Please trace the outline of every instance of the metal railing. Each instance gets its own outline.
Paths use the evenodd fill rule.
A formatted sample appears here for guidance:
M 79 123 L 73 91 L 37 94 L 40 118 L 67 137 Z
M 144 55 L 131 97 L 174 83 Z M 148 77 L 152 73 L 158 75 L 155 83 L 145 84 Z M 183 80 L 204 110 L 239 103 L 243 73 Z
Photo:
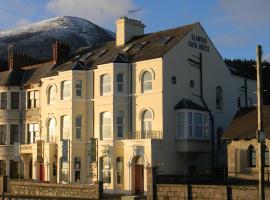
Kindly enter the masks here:
M 136 131 L 134 132 L 133 132 L 130 134 L 128 139 L 163 139 L 163 132 L 161 131 Z

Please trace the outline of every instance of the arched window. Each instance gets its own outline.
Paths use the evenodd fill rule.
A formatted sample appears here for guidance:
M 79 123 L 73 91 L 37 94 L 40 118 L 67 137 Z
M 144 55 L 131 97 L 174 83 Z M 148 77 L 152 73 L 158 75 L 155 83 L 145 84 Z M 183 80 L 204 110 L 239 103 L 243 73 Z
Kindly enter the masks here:
M 143 138 L 147 138 L 148 135 L 151 134 L 152 128 L 152 112 L 149 110 L 145 110 L 142 114 L 142 133 L 141 137 Z
M 222 150 L 223 148 L 223 144 L 221 139 L 223 134 L 223 132 L 224 132 L 222 127 L 218 127 L 217 132 L 217 150 Z
M 153 90 L 152 89 L 152 82 L 153 78 L 151 72 L 147 71 L 143 73 L 142 76 L 142 80 L 141 78 L 142 82 L 141 91 L 143 93 L 149 91 Z
M 122 138 L 120 137 L 124 137 L 123 136 L 124 129 L 123 131 L 124 126 L 123 128 L 124 122 L 124 113 L 123 111 L 119 111 L 118 113 L 117 111 L 117 120 L 116 118 L 117 124 L 117 137 Z
M 252 146 L 250 146 L 248 150 L 248 154 L 249 160 L 248 158 L 249 162 L 249 167 L 256 167 L 256 152 L 254 147 Z
M 62 116 L 61 121 L 61 126 L 62 124 L 61 129 L 62 129 L 61 131 L 62 135 L 62 139 L 70 139 L 70 134 L 71 126 L 70 128 L 71 123 L 70 118 L 69 116 Z
M 63 100 L 70 99 L 71 97 L 71 81 L 62 81 L 61 84 L 62 88 L 61 89 L 61 99 Z
M 216 110 L 221 110 L 219 111 L 223 110 L 223 91 L 221 87 L 219 85 L 216 89 Z
M 47 141 L 50 142 L 56 142 L 56 138 L 55 131 L 56 122 L 54 118 L 50 118 L 52 119 L 49 119 L 48 124 L 48 136 Z
M 53 85 L 49 87 L 48 92 L 48 104 L 52 104 L 55 103 L 56 93 L 56 87 Z
M 265 167 L 269 167 L 269 150 L 267 146 L 265 144 L 264 149 L 265 163 L 264 162 L 265 166 Z
M 111 76 L 108 74 L 104 74 L 106 75 L 102 75 L 100 79 L 100 95 L 103 96 L 111 93 Z
M 109 112 L 105 112 L 101 114 L 101 139 L 107 138 L 111 138 L 111 114 Z

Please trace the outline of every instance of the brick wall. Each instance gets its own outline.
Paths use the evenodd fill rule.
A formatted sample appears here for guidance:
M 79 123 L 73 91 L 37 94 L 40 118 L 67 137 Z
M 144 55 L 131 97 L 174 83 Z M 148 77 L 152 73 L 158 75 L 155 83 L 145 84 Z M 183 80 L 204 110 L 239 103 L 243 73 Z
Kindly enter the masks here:
M 226 186 L 204 185 L 188 185 L 168 184 L 157 184 L 157 191 L 156 200 L 186 200 L 190 199 L 195 200 L 235 200 L 233 199 L 242 200 L 258 200 L 258 188 L 253 186 L 232 186 L 228 187 Z M 266 196 L 266 199 L 270 199 L 270 188 L 266 188 L 265 192 Z M 151 194 L 147 196 L 149 200 L 154 198 Z
M 86 185 L 66 184 L 62 184 L 40 183 L 35 183 L 27 181 L 16 181 L 10 180 L 9 183 L 9 192 L 11 196 L 43 197 L 56 197 L 80 199 L 99 199 L 99 188 L 98 183 L 97 183 L 90 185 Z

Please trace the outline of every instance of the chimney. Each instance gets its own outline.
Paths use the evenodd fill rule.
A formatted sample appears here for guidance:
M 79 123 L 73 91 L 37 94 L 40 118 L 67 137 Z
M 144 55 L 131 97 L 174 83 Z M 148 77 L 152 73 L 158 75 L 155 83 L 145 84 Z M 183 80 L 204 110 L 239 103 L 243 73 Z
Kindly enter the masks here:
M 12 69 L 16 70 L 26 66 L 27 66 L 38 63 L 37 62 L 37 61 L 33 59 L 32 58 L 31 56 L 23 52 L 18 52 L 14 51 L 13 45 L 9 45 L 8 48 L 8 66 L 9 70 L 13 70 Z
M 116 21 L 116 46 L 122 46 L 126 44 L 129 40 L 136 36 L 143 35 L 145 26 L 141 21 L 136 20 L 127 18 L 128 17 L 122 17 Z
M 60 41 L 56 41 L 53 43 L 52 58 L 52 59 L 55 64 L 58 63 L 69 55 L 70 51 L 70 48 L 68 44 Z
M 12 70 L 14 66 L 14 58 L 13 53 L 14 55 L 13 49 L 13 45 L 9 45 L 8 48 L 8 66 L 9 70 Z

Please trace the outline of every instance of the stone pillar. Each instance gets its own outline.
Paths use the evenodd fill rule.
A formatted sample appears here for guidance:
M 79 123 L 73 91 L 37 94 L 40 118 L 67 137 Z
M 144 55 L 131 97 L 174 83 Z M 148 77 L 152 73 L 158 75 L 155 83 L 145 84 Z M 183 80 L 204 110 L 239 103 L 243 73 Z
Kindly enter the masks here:
M 8 159 L 6 159 L 6 176 L 10 176 L 10 160 Z
M 24 165 L 23 170 L 23 175 L 24 179 L 28 179 L 30 178 L 29 173 L 29 167 L 31 166 L 29 166 L 31 158 L 32 157 L 28 155 L 24 155 L 22 156 L 21 156 L 23 163 L 23 167 Z

